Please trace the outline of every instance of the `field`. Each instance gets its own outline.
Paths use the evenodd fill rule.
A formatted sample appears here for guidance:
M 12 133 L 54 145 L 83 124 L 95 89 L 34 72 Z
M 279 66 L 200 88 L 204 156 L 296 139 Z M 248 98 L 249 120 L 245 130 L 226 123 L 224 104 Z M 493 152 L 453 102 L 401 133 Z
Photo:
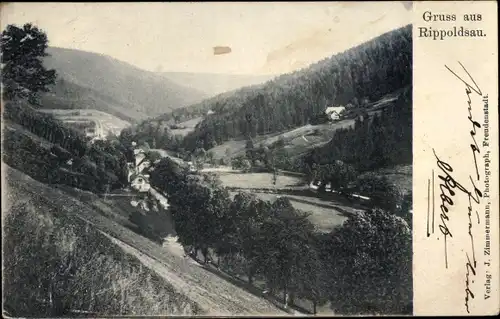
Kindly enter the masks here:
M 277 199 L 277 195 L 273 191 L 278 190 L 286 193 L 279 196 L 289 198 L 294 207 L 305 212 L 310 213 L 310 221 L 317 226 L 318 230 L 324 232 L 329 232 L 336 226 L 341 225 L 349 215 L 355 213 L 360 210 L 344 204 L 330 200 L 325 200 L 315 197 L 295 195 L 287 194 L 287 190 L 303 190 L 309 188 L 304 183 L 301 178 L 292 176 L 283 175 L 279 175 L 277 181 L 275 188 L 272 184 L 272 174 L 268 173 L 219 173 L 218 175 L 224 186 L 230 187 L 232 197 L 239 191 L 250 192 L 264 200 L 273 201 Z
M 281 196 L 289 199 L 294 208 L 310 214 L 309 219 L 317 228 L 318 231 L 323 232 L 330 232 L 337 226 L 341 225 L 348 217 L 349 213 L 355 213 L 356 210 L 348 207 L 335 205 L 330 202 L 327 204 L 319 205 L 315 203 L 314 198 L 304 196 L 286 195 Z M 263 200 L 274 202 L 277 199 L 277 195 L 273 194 L 258 192 L 251 192 Z M 238 192 L 231 192 L 230 194 L 234 197 Z
M 272 183 L 272 174 L 270 173 L 220 173 L 219 175 L 220 179 L 225 186 L 232 188 L 264 188 L 273 189 L 274 187 Z M 279 175 L 276 184 L 276 188 L 292 188 L 305 185 L 300 178 L 292 176 Z
M 86 120 L 95 122 L 99 124 L 98 126 L 102 131 L 103 136 L 106 136 L 109 131 L 118 136 L 122 130 L 130 125 L 130 123 L 117 117 L 110 114 L 92 109 L 73 109 L 69 110 L 57 109 L 45 109 L 39 111 L 52 114 L 56 118 L 64 122 L 67 121 Z
M 180 127 L 184 127 L 186 128 L 178 129 L 172 129 L 172 134 L 178 134 L 184 136 L 191 132 L 195 130 L 196 125 L 203 120 L 203 117 L 199 117 L 183 122 L 176 124 Z
M 2 203 L 9 210 L 9 205 L 27 200 L 32 201 L 32 206 L 36 207 L 36 214 L 28 216 L 26 222 L 33 220 L 34 228 L 22 227 L 30 230 L 6 235 L 7 241 L 15 239 L 24 245 L 15 244 L 11 249 L 22 247 L 26 250 L 15 256 L 20 256 L 18 262 L 24 262 L 27 268 L 19 268 L 10 266 L 8 270 L 11 278 L 27 278 L 26 274 L 18 273 L 36 265 L 44 265 L 43 261 L 52 257 L 29 254 L 29 250 L 42 253 L 48 250 L 34 246 L 45 242 L 33 236 L 43 236 L 47 232 L 34 216 L 51 213 L 47 228 L 52 223 L 56 226 L 54 232 L 60 227 L 63 234 L 66 228 L 76 232 L 76 237 L 60 237 L 64 244 L 50 244 L 51 249 L 63 249 L 58 247 L 71 247 L 72 242 L 77 242 L 79 261 L 89 263 L 93 268 L 88 268 L 85 276 L 78 272 L 73 282 L 80 286 L 76 288 L 62 286 L 60 293 L 75 302 L 91 300 L 96 288 L 114 294 L 93 309 L 103 313 L 98 306 L 117 305 L 118 309 L 114 308 L 103 312 L 109 315 L 128 314 L 155 315 L 181 314 L 192 315 L 197 314 L 256 315 L 278 315 L 284 313 L 268 301 L 230 283 L 218 275 L 206 270 L 194 261 L 182 258 L 182 250 L 177 243 L 162 246 L 121 225 L 112 214 L 127 216 L 128 212 L 116 212 L 125 209 L 115 205 L 112 200 L 104 201 L 90 193 L 74 190 L 75 195 L 38 182 L 20 172 L 2 164 L 2 174 L 8 178 L 9 195 Z M 13 283 L 6 287 L 10 293 L 4 295 L 9 297 L 14 306 L 10 307 L 10 313 L 20 312 L 19 316 L 27 316 L 25 307 L 21 305 L 25 294 L 34 294 L 34 299 L 28 304 L 36 303 L 42 293 L 36 281 L 30 286 L 22 282 Z M 43 279 L 44 270 L 40 267 L 31 276 L 34 280 Z M 118 255 L 108 256 L 108 250 L 115 251 Z M 73 297 L 75 292 L 80 290 L 78 299 Z M 88 280 L 98 280 L 99 284 L 93 283 Z M 57 265 L 60 261 L 56 258 L 53 262 Z M 95 298 L 95 302 L 105 299 Z M 77 268 L 84 272 L 86 268 Z M 137 307 L 132 312 L 130 307 Z M 79 200 L 80 196 L 86 200 Z M 60 259 L 64 260 L 64 254 Z

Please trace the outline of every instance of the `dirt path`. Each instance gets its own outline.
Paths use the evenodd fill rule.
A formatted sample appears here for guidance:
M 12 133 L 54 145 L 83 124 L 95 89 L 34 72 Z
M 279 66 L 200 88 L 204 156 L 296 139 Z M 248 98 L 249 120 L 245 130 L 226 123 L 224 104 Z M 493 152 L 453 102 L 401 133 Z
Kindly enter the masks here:
M 233 285 L 204 269 L 197 263 L 190 258 L 183 258 L 183 248 L 177 243 L 173 241 L 164 245 L 163 248 L 157 247 L 163 251 L 160 256 L 150 256 L 150 252 L 146 253 L 105 232 L 100 230 L 102 234 L 109 238 L 126 252 L 134 256 L 140 260 L 143 265 L 153 270 L 175 287 L 177 291 L 181 292 L 197 303 L 208 312 L 206 315 L 287 315 L 269 302 Z M 169 256 L 168 261 L 165 257 Z

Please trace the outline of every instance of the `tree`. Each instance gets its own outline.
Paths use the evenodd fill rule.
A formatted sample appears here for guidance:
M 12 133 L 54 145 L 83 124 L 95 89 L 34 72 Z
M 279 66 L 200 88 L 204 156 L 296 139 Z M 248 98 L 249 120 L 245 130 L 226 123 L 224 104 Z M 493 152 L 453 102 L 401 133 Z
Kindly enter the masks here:
M 308 238 L 301 247 L 302 252 L 300 254 L 299 262 L 297 271 L 294 276 L 295 288 L 298 297 L 312 301 L 313 305 L 313 314 L 317 314 L 317 306 L 325 304 L 328 300 L 327 295 L 328 288 L 327 281 L 327 275 L 325 271 L 325 266 L 321 260 L 314 244 L 312 238 Z
M 250 161 L 244 156 L 237 156 L 239 157 L 234 157 L 231 161 L 232 170 L 233 169 L 240 169 L 244 172 L 248 172 L 251 168 L 252 167 Z
M 39 105 L 39 92 L 49 92 L 49 86 L 55 83 L 56 75 L 55 70 L 47 70 L 43 65 L 42 58 L 48 55 L 46 52 L 48 45 L 48 39 L 46 33 L 29 23 L 27 23 L 22 28 L 14 25 L 8 25 L 6 29 L 2 32 L 1 47 L 1 67 L 3 91 L 3 100 L 14 100 L 18 99 L 25 100 L 32 104 Z
M 182 186 L 185 180 L 186 175 L 182 168 L 174 161 L 167 157 L 162 159 L 155 167 L 154 174 L 151 175 L 151 185 L 157 188 L 167 194 L 173 193 Z
M 214 158 L 214 153 L 211 151 L 210 151 L 206 153 L 206 157 L 207 157 L 209 163 L 214 166 L 216 165 L 215 156 Z
M 331 164 L 325 165 L 320 168 L 323 170 L 322 174 L 324 183 L 331 183 L 332 189 L 342 193 L 346 194 L 349 184 L 355 180 L 356 175 L 356 171 L 352 166 L 341 161 L 337 160 Z
M 150 150 L 150 146 L 148 142 L 143 142 L 141 148 L 146 152 L 148 152 Z
M 198 159 L 195 159 L 194 163 L 193 163 L 196 169 L 197 170 L 199 171 L 203 169 L 204 168 L 204 164 L 202 160 L 197 158 Z
M 280 198 L 271 204 L 267 218 L 263 223 L 261 229 L 260 234 L 257 238 L 260 247 L 266 247 L 266 249 L 262 249 L 259 257 L 266 266 L 263 271 L 269 285 L 273 288 L 282 289 L 286 295 L 289 291 L 292 295 L 297 292 L 301 261 L 302 256 L 310 247 L 309 241 L 314 230 L 312 223 L 307 219 L 308 215 L 295 210 L 288 199 L 284 198 Z
M 226 148 L 225 152 L 225 156 L 227 161 L 230 161 L 231 157 L 231 152 L 229 148 Z
M 245 154 L 246 154 L 247 159 L 251 161 L 251 164 L 253 164 L 255 160 L 254 155 L 254 144 L 252 139 L 251 138 L 247 140 L 245 148 L 246 152 Z
M 272 183 L 275 188 L 277 183 L 278 177 L 278 173 L 276 168 L 274 167 L 272 171 L 273 175 L 272 173 Z
M 357 181 L 357 190 L 363 195 L 369 197 L 373 206 L 379 208 L 384 209 L 397 214 L 401 207 L 403 200 L 403 192 L 398 186 L 391 182 L 384 176 L 379 176 L 373 173 L 369 173 L 359 177 Z
M 247 159 L 243 159 L 241 163 L 241 168 L 244 173 L 245 171 L 245 173 L 250 171 L 252 166 L 249 160 Z
M 230 232 L 227 232 L 224 237 L 225 249 L 225 254 L 232 255 L 236 252 L 240 252 L 245 259 L 247 268 L 248 283 L 252 284 L 254 276 L 261 271 L 264 264 L 261 252 L 262 248 L 259 244 L 258 237 L 260 234 L 260 229 L 269 207 L 268 203 L 261 200 L 257 199 L 255 195 L 244 192 L 240 192 L 234 198 L 230 206 L 230 218 L 233 223 L 233 227 Z
M 161 159 L 162 157 L 160 153 L 156 151 L 151 151 L 151 150 L 146 153 L 146 158 L 148 159 L 153 163 L 157 160 Z
M 335 311 L 344 314 L 367 314 L 371 312 L 388 313 L 400 313 L 411 302 L 412 280 L 411 270 L 412 242 L 411 229 L 405 220 L 391 213 L 378 209 L 368 211 L 353 215 L 342 225 L 323 238 L 322 250 L 322 259 L 328 267 L 330 301 Z
M 412 193 L 411 189 L 408 193 L 404 194 L 402 201 L 401 207 L 397 214 L 399 216 L 403 218 L 407 221 L 410 226 L 412 226 L 412 216 L 411 212 L 413 203 L 412 200 Z
M 201 162 L 205 162 L 207 156 L 207 152 L 202 148 L 197 148 L 194 152 L 193 154 L 196 160 Z

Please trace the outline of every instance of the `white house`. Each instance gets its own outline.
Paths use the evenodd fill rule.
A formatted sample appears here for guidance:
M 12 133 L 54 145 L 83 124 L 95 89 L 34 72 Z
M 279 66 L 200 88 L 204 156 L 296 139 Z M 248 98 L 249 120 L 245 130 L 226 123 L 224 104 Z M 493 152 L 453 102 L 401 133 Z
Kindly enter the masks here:
M 149 179 L 149 175 L 143 174 L 134 174 L 131 178 L 131 187 L 140 192 L 148 192 L 150 189 Z
M 136 156 L 136 158 L 139 154 L 143 154 L 144 156 L 145 152 L 144 150 L 140 148 L 136 148 L 135 150 L 134 148 L 134 156 Z
M 345 110 L 345 107 L 341 106 L 339 107 L 327 107 L 325 110 L 326 115 L 327 115 L 330 120 L 339 120 L 342 114 Z
M 194 172 L 196 169 L 193 163 L 194 162 L 189 161 L 187 162 L 189 170 L 189 171 Z

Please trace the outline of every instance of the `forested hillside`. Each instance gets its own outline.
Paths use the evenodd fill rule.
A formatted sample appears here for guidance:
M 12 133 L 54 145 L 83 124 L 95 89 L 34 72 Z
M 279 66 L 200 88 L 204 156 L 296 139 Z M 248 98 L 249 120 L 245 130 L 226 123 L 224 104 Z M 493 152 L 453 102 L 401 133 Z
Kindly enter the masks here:
M 45 100 L 56 104 L 47 103 L 41 104 L 45 108 L 60 108 L 64 103 L 67 109 L 73 105 L 77 108 L 88 108 L 92 107 L 105 112 L 112 110 L 112 115 L 125 115 L 120 117 L 126 120 L 134 119 L 139 120 L 155 116 L 177 108 L 186 106 L 201 100 L 206 96 L 203 92 L 175 83 L 164 77 L 153 72 L 142 70 L 131 65 L 104 55 L 77 50 L 53 47 L 49 47 L 46 52 L 50 55 L 44 57 L 43 63 L 46 67 L 56 69 L 59 76 L 52 93 L 47 96 L 54 96 L 58 99 L 50 98 Z
M 219 96 L 203 102 L 203 106 L 191 107 L 195 114 L 210 110 L 216 112 L 206 117 L 191 134 L 186 135 L 184 143 L 185 149 L 192 150 L 201 147 L 208 149 L 232 138 L 248 137 L 291 129 L 306 124 L 324 111 L 326 107 L 351 104 L 355 107 L 362 107 L 372 101 L 376 101 L 385 95 L 410 85 L 412 80 L 411 64 L 412 60 L 412 43 L 411 24 L 402 28 L 384 34 L 370 41 L 319 62 L 305 69 L 278 77 L 257 88 L 243 89 L 225 96 Z
M 186 121 L 199 116 L 205 116 L 209 110 L 220 112 L 222 106 L 225 105 L 224 110 L 226 109 L 237 108 L 241 106 L 239 101 L 251 97 L 254 91 L 263 89 L 271 81 L 269 81 L 264 84 L 257 84 L 240 88 L 236 90 L 219 94 L 211 98 L 203 100 L 201 102 L 190 105 L 186 107 L 176 109 L 172 111 L 156 117 L 153 121 L 166 121 L 172 123 L 176 123 Z
M 51 92 L 41 96 L 41 108 L 46 109 L 93 109 L 108 113 L 128 122 L 134 122 L 138 119 L 145 118 L 145 113 L 129 105 L 127 106 L 105 94 L 99 92 L 95 90 L 76 84 L 61 77 L 55 79 L 55 85 L 51 88 Z
M 339 160 L 352 165 L 359 171 L 364 171 L 399 164 L 412 164 L 412 90 L 410 86 L 403 90 L 398 99 L 383 111 L 372 116 L 365 115 L 357 118 L 354 126 L 337 130 L 331 141 L 322 147 L 315 149 L 304 159 L 309 166 L 327 164 Z

